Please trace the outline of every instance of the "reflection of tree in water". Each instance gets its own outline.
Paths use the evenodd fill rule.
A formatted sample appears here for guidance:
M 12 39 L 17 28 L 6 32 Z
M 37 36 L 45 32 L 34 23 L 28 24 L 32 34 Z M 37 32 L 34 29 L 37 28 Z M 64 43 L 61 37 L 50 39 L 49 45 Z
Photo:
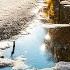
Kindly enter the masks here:
M 48 31 L 50 35 L 51 38 L 50 42 L 45 41 L 47 42 L 47 44 L 46 47 L 49 47 L 49 49 L 51 49 L 52 53 L 57 60 L 57 61 L 70 61 L 70 27 L 62 27 L 62 28 L 59 27 L 59 28 L 52 28 L 52 29 L 50 29 Z M 65 5 L 64 2 L 62 3 L 62 1 L 65 1 L 65 0 L 45 0 L 46 2 L 48 3 L 48 8 L 46 9 L 47 11 L 44 10 L 45 13 L 47 13 L 49 15 L 49 19 L 48 22 L 50 22 L 52 24 L 54 23 L 54 24 L 69 24 L 70 23 L 70 4 L 68 6 L 69 0 L 66 0 L 67 1 L 67 3 L 65 2 Z M 50 4 L 49 2 L 51 2 Z M 48 16 L 46 15 L 46 17 Z M 46 1 L 49 1 L 49 2 Z M 48 13 L 47 12 L 48 12 Z
M 48 6 L 46 8 L 44 8 L 44 10 L 42 10 L 47 14 L 44 15 L 47 17 L 49 16 L 49 19 L 48 22 L 54 23 L 54 24 L 67 24 L 70 23 L 70 6 L 67 6 L 68 4 L 67 3 L 65 5 L 64 2 L 62 3 L 61 2 L 65 0 L 45 0 L 46 2 L 45 3 L 46 3 L 46 6 L 48 4 Z M 69 1 L 67 0 L 68 2 L 69 3 Z M 70 5 L 70 4 L 69 4 Z M 66 5 L 66 6 L 65 6 Z M 47 18 L 46 19 L 47 19 Z
M 47 42 L 47 44 L 50 48 L 52 52 L 52 53 L 57 60 L 58 61 L 70 61 L 70 27 L 61 27 L 63 28 L 58 28 L 50 29 L 48 30 L 51 38 L 50 43 L 49 45 Z
M 70 6 L 67 6 L 67 4 L 63 5 L 65 4 L 60 4 L 60 24 L 69 24 L 70 22 Z
M 59 19 L 59 12 L 58 14 L 59 10 L 59 0 L 44 0 L 46 5 L 49 5 L 47 6 L 43 9 L 43 11 L 45 14 L 45 16 L 46 20 L 48 16 L 49 17 L 48 22 L 55 23 L 53 22 L 58 23 Z
M 45 58 L 47 56 L 47 53 L 48 53 L 48 61 L 53 61 L 56 62 L 55 58 L 54 58 L 54 56 L 51 51 L 48 47 L 51 47 L 46 44 L 46 48 L 45 49 L 46 51 L 45 52 L 46 54 L 45 54 Z M 47 60 L 47 57 L 46 60 Z M 47 46 L 48 46 L 48 47 Z
M 48 61 L 54 61 L 55 62 L 56 61 L 54 57 L 53 52 L 51 50 L 52 46 L 51 48 L 51 41 L 45 38 L 44 40 L 45 46 L 45 52 L 46 54 L 45 55 L 46 57 L 48 52 Z
M 12 57 L 15 51 L 15 41 L 13 41 L 13 48 L 11 53 L 11 57 Z

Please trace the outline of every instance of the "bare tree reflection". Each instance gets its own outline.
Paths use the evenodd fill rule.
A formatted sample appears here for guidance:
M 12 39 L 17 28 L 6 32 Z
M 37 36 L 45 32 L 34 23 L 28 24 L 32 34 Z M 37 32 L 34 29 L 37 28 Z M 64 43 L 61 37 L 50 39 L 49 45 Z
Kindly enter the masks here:
M 52 40 L 48 41 L 49 40 L 45 41 L 47 45 L 45 46 L 48 47 L 50 51 L 51 49 L 51 51 L 54 56 L 55 59 L 56 57 L 57 61 L 70 61 L 70 27 L 63 27 L 61 28 L 53 28 L 48 30 L 49 34 L 51 38 L 51 39 Z M 48 42 L 49 42 L 49 43 L 48 44 Z
M 15 41 L 13 41 L 13 48 L 11 53 L 11 57 L 12 57 L 15 51 Z

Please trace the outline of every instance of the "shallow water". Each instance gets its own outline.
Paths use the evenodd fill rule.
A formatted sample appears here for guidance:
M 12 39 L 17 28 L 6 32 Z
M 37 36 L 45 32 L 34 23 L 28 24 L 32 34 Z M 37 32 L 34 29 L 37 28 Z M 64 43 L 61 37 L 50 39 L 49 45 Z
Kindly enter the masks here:
M 49 68 L 53 66 L 54 66 L 55 63 L 52 56 L 50 52 L 48 52 L 48 50 L 43 46 L 45 45 L 42 46 L 43 43 L 44 45 L 44 39 L 46 32 L 43 28 L 40 22 L 38 21 L 36 21 L 32 27 L 31 25 L 29 29 L 28 27 L 28 31 L 30 31 L 30 34 L 23 37 L 21 37 L 16 40 L 16 45 L 15 52 L 13 56 L 14 59 L 19 56 L 22 56 L 27 58 L 28 59 L 24 62 L 28 65 L 36 68 L 42 69 L 43 68 Z M 6 54 L 6 57 L 10 58 L 10 54 L 11 54 L 12 48 L 11 48 L 7 50 L 5 56 Z M 9 68 L 8 67 L 7 70 L 11 70 Z M 6 69 L 0 69 L 1 70 L 6 70 Z M 9 51 L 10 53 L 8 53 Z
M 11 70 L 11 67 L 6 67 L 4 68 L 0 68 L 0 70 Z

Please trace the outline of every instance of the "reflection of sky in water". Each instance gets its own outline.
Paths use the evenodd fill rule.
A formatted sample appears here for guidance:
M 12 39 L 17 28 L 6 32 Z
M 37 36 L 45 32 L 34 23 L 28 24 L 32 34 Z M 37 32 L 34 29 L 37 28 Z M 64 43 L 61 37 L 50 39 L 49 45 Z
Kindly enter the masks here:
M 18 56 L 21 56 L 22 55 L 27 58 L 26 63 L 27 64 L 33 67 L 42 68 L 50 67 L 54 65 L 54 60 L 53 62 L 52 57 L 50 53 L 46 50 L 46 52 L 41 49 L 45 49 L 40 46 L 44 43 L 45 32 L 40 23 L 39 25 L 35 25 L 31 30 L 30 33 L 32 34 L 27 35 L 24 37 L 20 37 L 20 38 L 16 40 L 16 47 L 14 55 L 14 58 Z M 10 54 L 10 53 L 7 52 L 12 52 L 11 51 L 11 49 L 8 49 L 6 52 L 8 53 L 6 55 L 8 58 Z M 6 69 L 9 70 L 11 69 Z
M 23 55 L 27 58 L 27 59 L 26 63 L 33 66 L 38 68 L 51 67 L 53 63 L 53 60 L 52 62 L 49 56 L 50 54 L 49 53 L 45 54 L 45 52 L 42 52 L 41 49 L 40 50 L 42 43 L 43 45 L 44 40 L 45 32 L 43 28 L 39 25 L 35 27 L 34 27 L 31 32 L 31 34 L 28 34 L 30 35 L 23 37 L 25 38 L 19 38 L 16 42 L 16 47 L 19 47 L 17 48 L 16 49 L 14 56 Z
M 0 68 L 0 70 L 11 70 L 11 67 L 6 67 L 4 68 Z

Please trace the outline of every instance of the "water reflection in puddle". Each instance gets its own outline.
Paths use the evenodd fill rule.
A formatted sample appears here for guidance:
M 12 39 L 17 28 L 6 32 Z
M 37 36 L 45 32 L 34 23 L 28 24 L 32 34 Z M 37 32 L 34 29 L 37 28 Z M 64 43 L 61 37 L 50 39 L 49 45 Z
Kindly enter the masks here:
M 47 51 L 47 50 L 44 46 L 46 45 L 42 43 L 44 43 L 45 31 L 42 27 L 41 23 L 38 22 L 40 21 L 36 21 L 36 23 L 31 30 L 29 35 L 27 35 L 23 37 L 18 38 L 16 41 L 16 45 L 15 52 L 13 56 L 13 58 L 17 58 L 15 57 L 22 55 L 27 58 L 26 63 L 28 65 L 33 67 L 40 68 L 40 69 L 43 68 L 49 68 L 53 66 L 54 64 L 54 63 L 51 53 Z M 7 53 L 6 56 L 9 57 L 10 53 Z M 11 49 L 10 49 L 6 52 L 11 51 Z

